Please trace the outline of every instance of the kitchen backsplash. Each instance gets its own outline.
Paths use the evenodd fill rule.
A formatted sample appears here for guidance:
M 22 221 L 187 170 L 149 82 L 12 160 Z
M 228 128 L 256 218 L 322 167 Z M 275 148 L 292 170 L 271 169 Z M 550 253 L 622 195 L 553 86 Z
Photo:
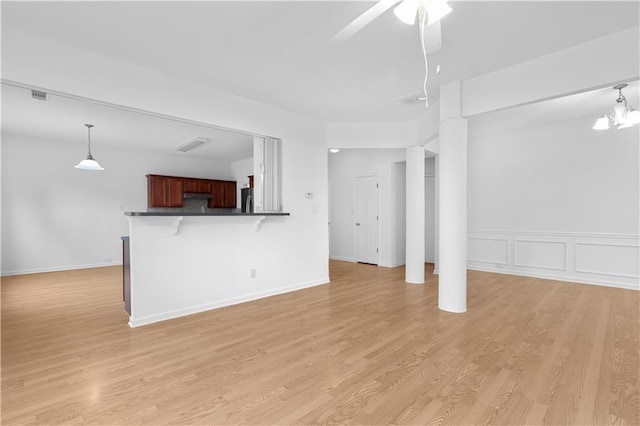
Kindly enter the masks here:
M 236 209 L 223 209 L 219 208 L 211 209 L 207 207 L 208 201 L 209 200 L 203 199 L 192 198 L 194 199 L 185 198 L 184 201 L 183 207 L 179 208 L 162 208 L 158 207 L 154 208 L 148 207 L 147 210 L 149 212 L 174 212 L 179 213 L 218 212 L 227 211 L 232 212 Z

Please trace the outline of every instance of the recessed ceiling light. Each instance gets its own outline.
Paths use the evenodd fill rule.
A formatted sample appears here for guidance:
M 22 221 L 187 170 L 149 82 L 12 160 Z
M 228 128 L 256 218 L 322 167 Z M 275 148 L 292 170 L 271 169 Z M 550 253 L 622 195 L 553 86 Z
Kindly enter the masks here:
M 337 153 L 341 150 L 337 148 L 331 148 L 328 150 L 332 153 Z

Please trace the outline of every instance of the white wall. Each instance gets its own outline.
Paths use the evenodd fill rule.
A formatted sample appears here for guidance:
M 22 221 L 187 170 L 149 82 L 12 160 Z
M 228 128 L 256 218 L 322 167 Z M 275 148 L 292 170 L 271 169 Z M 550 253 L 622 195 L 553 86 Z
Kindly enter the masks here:
M 404 245 L 404 237 L 401 242 L 397 240 L 398 227 L 403 228 L 399 231 L 404 233 L 403 218 L 405 206 L 397 203 L 402 198 L 397 191 L 405 192 L 404 180 L 398 177 L 399 170 L 397 163 L 406 161 L 406 149 L 359 149 L 355 150 L 343 150 L 336 154 L 329 154 L 329 175 L 331 190 L 331 231 L 330 239 L 331 243 L 330 256 L 335 259 L 350 261 L 356 261 L 355 228 L 356 177 L 377 176 L 379 184 L 379 265 L 393 267 L 404 263 L 404 248 L 397 247 Z
M 144 211 L 147 207 L 146 173 L 219 179 L 232 179 L 231 170 L 228 164 L 145 151 L 106 148 L 94 144 L 93 153 L 105 170 L 100 172 L 82 171 L 73 167 L 86 153 L 78 144 L 65 141 L 29 139 L 18 135 L 2 134 L 2 244 L 4 248 L 2 262 L 2 275 L 120 264 L 122 259 L 120 237 L 128 234 L 128 226 L 123 211 Z
M 272 277 L 286 274 L 280 259 L 289 249 L 280 243 L 281 225 L 289 218 L 278 216 L 265 217 L 256 230 L 256 222 L 261 219 L 254 216 L 233 217 L 225 216 L 187 216 L 175 228 L 175 217 L 130 217 L 131 255 L 131 314 L 129 324 L 134 327 L 220 307 L 296 290 L 324 283 L 325 279 L 302 281 L 281 280 L 279 285 L 273 282 Z M 256 239 L 255 234 L 259 234 L 265 238 Z M 256 273 L 252 278 L 251 269 Z
M 435 263 L 436 259 L 436 214 L 438 207 L 436 203 L 436 173 L 435 156 L 430 156 L 425 159 L 425 262 L 430 263 Z
M 415 144 L 423 145 L 434 140 L 434 139 L 438 137 L 439 131 L 440 107 L 440 103 L 438 99 L 437 101 L 430 103 L 429 108 L 424 110 L 417 119 L 413 122 L 415 135 Z
M 391 211 L 392 215 L 390 225 L 391 238 L 392 244 L 390 248 L 390 266 L 404 265 L 406 261 L 406 188 L 406 161 L 391 162 L 391 187 L 393 190 L 391 201 L 393 207 Z
M 406 147 L 417 144 L 416 139 L 416 123 L 412 122 L 391 122 L 389 123 L 332 123 L 328 124 L 328 147 L 333 148 L 395 148 Z
M 474 120 L 482 120 L 480 116 L 470 120 L 468 152 L 468 186 L 469 267 L 478 269 L 640 289 L 638 282 L 640 274 L 638 239 L 639 230 L 639 127 L 620 130 L 592 131 L 592 118 L 513 133 L 474 137 Z
M 326 128 L 325 124 L 269 106 L 218 91 L 77 48 L 26 34 L 9 28 L 3 28 L 2 70 L 4 78 L 26 84 L 112 103 L 252 133 L 277 137 L 282 140 L 283 207 L 292 216 L 270 223 L 278 237 L 277 241 L 273 241 L 270 233 L 254 232 L 247 239 L 246 244 L 258 246 L 272 245 L 276 247 L 268 257 L 255 259 L 254 268 L 260 273 L 264 288 L 283 288 L 311 282 L 328 282 L 328 243 Z M 314 192 L 314 199 L 308 200 L 303 197 L 306 191 Z M 229 286 L 242 285 L 239 281 L 224 283 Z M 2 179 L 13 179 L 8 172 Z M 3 161 L 11 161 L 4 152 Z M 84 259 L 78 259 L 75 264 L 84 263 Z M 30 220 L 41 220 L 39 215 Z M 54 191 L 49 186 L 44 191 Z M 48 211 L 49 216 L 56 214 Z
M 330 210 L 330 258 L 356 262 L 355 206 L 357 177 L 374 176 L 379 177 L 379 234 L 380 266 L 393 267 L 405 264 L 406 242 L 406 149 L 352 149 L 329 155 L 329 176 L 331 191 Z M 427 157 L 425 161 L 425 176 L 435 176 L 435 157 Z M 425 208 L 435 211 L 435 202 L 433 196 L 425 200 Z M 424 260 L 430 262 L 434 262 L 432 256 Z M 434 227 L 433 221 L 430 225 Z

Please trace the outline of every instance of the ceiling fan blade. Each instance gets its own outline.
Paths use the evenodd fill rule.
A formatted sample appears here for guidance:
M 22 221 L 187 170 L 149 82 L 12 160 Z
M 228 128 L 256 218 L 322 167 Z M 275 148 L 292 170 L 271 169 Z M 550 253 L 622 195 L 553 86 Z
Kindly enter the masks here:
M 332 37 L 332 41 L 343 41 L 349 38 L 396 4 L 402 0 L 379 0 L 379 1 L 363 13 Z

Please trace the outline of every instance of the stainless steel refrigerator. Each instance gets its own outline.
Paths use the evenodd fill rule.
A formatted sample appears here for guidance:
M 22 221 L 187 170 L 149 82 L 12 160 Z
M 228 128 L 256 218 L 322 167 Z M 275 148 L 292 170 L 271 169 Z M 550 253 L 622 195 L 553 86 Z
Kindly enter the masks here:
M 250 213 L 254 212 L 253 203 L 253 188 L 241 188 L 241 213 Z

